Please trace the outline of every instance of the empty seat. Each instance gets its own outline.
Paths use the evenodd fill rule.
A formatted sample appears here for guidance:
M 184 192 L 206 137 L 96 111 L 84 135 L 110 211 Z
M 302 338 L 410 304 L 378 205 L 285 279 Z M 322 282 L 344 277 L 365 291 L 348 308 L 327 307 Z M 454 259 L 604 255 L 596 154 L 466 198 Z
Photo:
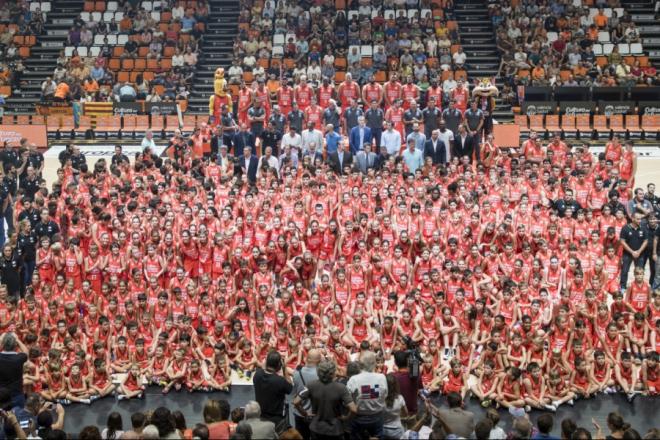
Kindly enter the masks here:
M 116 11 L 118 8 L 118 2 L 114 1 L 111 1 L 107 3 L 107 10 L 110 11 Z
M 103 45 L 104 43 L 104 35 L 100 34 L 96 34 L 94 38 L 94 45 L 99 46 Z
M 282 45 L 282 47 L 285 43 L 285 40 L 283 35 L 281 34 L 275 34 L 273 37 L 273 45 Z
M 66 48 L 65 46 L 65 56 L 67 57 L 71 57 L 75 48 L 71 46 L 67 46 Z
M 99 57 L 98 56 L 100 53 L 101 48 L 97 46 L 93 46 L 89 48 L 89 53 L 88 51 L 89 56 L 95 57 Z
M 117 36 L 117 40 L 116 45 L 124 46 L 128 41 L 128 35 L 122 34 L 121 34 Z
M 96 23 L 101 22 L 102 18 L 102 13 L 100 12 L 93 12 L 92 11 L 91 16 L 92 21 Z
M 52 8 L 52 6 L 50 2 L 41 2 L 41 11 L 44 12 L 51 12 Z
M 638 55 L 643 54 L 643 50 L 642 43 L 631 43 L 630 46 L 630 53 L 636 55 Z
M 592 47 L 594 54 L 594 55 L 598 56 L 603 54 L 603 46 L 600 44 L 597 43 L 592 46 Z
M 630 45 L 626 43 L 620 43 L 619 45 L 618 43 L 618 48 L 621 55 L 628 55 L 631 53 L 630 50 Z
M 604 43 L 610 42 L 610 33 L 607 31 L 599 31 L 598 34 L 598 41 Z
M 275 46 L 273 46 L 272 51 L 272 56 L 275 57 L 280 57 L 280 58 L 284 56 L 283 46 L 279 45 Z
M 84 46 L 81 46 L 77 48 L 79 56 L 83 57 L 87 57 L 88 55 L 88 48 Z
M 86 22 L 90 22 L 91 20 L 91 16 L 89 12 L 81 12 L 80 15 L 82 21 Z
M 603 53 L 606 54 L 610 54 L 613 50 L 614 44 L 609 43 L 605 43 L 604 45 L 603 43 Z
M 114 18 L 115 12 L 113 11 L 107 11 L 103 13 L 103 21 L 105 22 L 109 22 Z M 98 35 L 97 36 L 98 38 Z
M 153 7 L 152 2 L 150 1 L 142 1 L 141 6 L 147 11 L 152 11 Z
M 549 43 L 552 43 L 558 39 L 558 35 L 557 32 L 547 32 L 547 38 Z
M 363 57 L 371 57 L 373 54 L 373 47 L 370 45 L 365 45 L 361 46 L 360 52 Z
M 118 23 L 119 22 L 124 18 L 124 12 L 122 11 L 119 11 L 115 12 L 115 19 Z
M 108 41 L 108 44 L 112 46 L 115 46 L 119 44 L 118 41 L 118 36 L 114 34 L 110 34 L 106 36 Z M 123 44 L 122 45 L 123 47 Z
M 151 11 L 151 15 L 153 19 L 157 22 L 160 22 L 161 17 L 161 13 L 158 11 Z

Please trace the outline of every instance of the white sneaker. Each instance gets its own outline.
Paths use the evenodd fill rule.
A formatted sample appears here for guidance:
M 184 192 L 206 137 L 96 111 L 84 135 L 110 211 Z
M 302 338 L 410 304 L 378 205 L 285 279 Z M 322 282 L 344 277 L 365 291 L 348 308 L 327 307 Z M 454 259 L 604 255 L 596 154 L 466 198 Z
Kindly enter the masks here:
M 572 399 L 568 401 L 567 404 L 571 406 L 574 406 L 574 400 Z
M 80 403 L 87 404 L 87 405 L 91 404 L 91 399 L 81 399 Z
M 529 405 L 525 405 L 524 409 L 526 413 L 532 412 L 531 411 L 531 407 Z
M 126 396 L 121 394 L 118 394 L 117 396 L 117 400 L 121 401 L 122 400 L 126 399 Z
M 547 409 L 547 410 L 552 412 L 556 412 L 557 408 L 553 405 L 551 404 L 547 404 L 543 406 Z

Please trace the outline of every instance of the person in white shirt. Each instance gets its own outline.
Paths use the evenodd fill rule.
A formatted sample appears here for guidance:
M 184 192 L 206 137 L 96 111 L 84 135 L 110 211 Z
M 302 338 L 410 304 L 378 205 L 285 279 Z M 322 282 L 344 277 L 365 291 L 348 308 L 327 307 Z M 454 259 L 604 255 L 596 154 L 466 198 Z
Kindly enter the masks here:
M 444 81 L 442 86 L 443 88 L 443 93 L 448 94 L 457 87 L 458 83 L 457 82 L 453 77 L 450 77 Z
M 439 139 L 443 142 L 446 147 L 446 152 L 447 154 L 446 161 L 448 164 L 451 160 L 451 152 L 453 148 L 454 135 L 452 131 L 446 128 L 445 121 L 441 120 L 439 124 Z
M 455 65 L 455 66 L 460 68 L 464 67 L 467 57 L 467 56 L 463 50 L 462 47 L 459 47 L 458 51 L 453 54 L 452 58 Z
M 366 430 L 370 436 L 375 435 L 382 432 L 383 426 L 383 414 L 386 408 L 386 400 L 388 393 L 388 388 L 385 375 L 378 373 L 374 373 L 376 362 L 376 354 L 370 351 L 362 353 L 360 360 L 363 367 L 362 371 L 358 374 L 351 377 L 347 383 L 347 387 L 352 396 L 357 406 L 357 413 L 351 422 L 351 437 L 361 434 Z
M 172 19 L 181 19 L 185 14 L 184 8 L 180 5 L 182 4 L 178 4 L 177 6 L 172 9 Z
M 302 131 L 301 138 L 302 154 L 306 153 L 309 149 L 309 144 L 313 143 L 318 147 L 322 147 L 324 144 L 324 137 L 322 132 L 314 128 L 314 123 L 310 122 L 307 129 Z M 322 152 L 323 148 L 318 148 L 319 152 Z
M 386 148 L 387 152 L 390 156 L 395 157 L 399 155 L 399 151 L 401 147 L 401 135 L 398 130 L 394 130 L 392 122 L 388 120 L 387 125 L 387 129 L 382 133 L 380 145 Z
M 142 141 L 141 144 L 142 149 L 149 147 L 153 150 L 157 147 L 153 138 L 153 133 L 150 129 L 145 132 L 145 136 Z
M 302 148 L 303 141 L 302 143 L 302 136 L 296 132 L 295 127 L 290 127 L 288 132 L 283 135 L 281 142 L 282 148 L 290 147 L 295 150 L 299 155 Z
M 308 77 L 313 77 L 315 74 L 317 78 L 321 78 L 321 69 L 317 61 L 311 61 L 311 62 L 307 69 L 306 73 Z
M 258 165 L 258 177 L 262 175 L 263 173 L 262 169 L 265 164 L 270 168 L 275 169 L 279 171 L 279 162 L 278 158 L 272 155 L 272 147 L 268 146 L 265 150 L 264 155 L 260 157 Z

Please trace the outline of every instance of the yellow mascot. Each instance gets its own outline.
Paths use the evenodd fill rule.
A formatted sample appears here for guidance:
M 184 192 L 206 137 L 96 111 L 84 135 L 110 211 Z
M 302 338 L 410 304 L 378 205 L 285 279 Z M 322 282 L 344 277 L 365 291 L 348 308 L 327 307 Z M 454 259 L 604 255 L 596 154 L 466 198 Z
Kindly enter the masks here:
M 232 101 L 231 96 L 227 92 L 227 82 L 224 77 L 225 73 L 224 68 L 220 67 L 215 71 L 214 80 L 214 93 L 209 100 L 209 116 L 213 116 L 213 122 L 216 126 L 221 124 L 220 118 L 222 105 L 227 105 L 229 112 L 232 113 Z

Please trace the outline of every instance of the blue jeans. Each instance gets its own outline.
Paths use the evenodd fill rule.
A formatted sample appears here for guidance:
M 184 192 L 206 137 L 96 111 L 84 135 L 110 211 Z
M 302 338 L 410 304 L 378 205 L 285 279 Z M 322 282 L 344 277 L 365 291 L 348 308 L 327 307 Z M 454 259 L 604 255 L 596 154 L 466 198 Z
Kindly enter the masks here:
M 36 267 L 36 261 L 27 261 L 23 263 L 23 281 L 25 286 L 30 285 L 31 283 L 31 279 L 34 271 Z
M 374 415 L 366 416 L 356 416 L 351 422 L 351 431 L 350 438 L 353 440 L 364 440 L 375 437 L 376 438 L 383 439 L 383 426 L 384 422 L 382 413 Z

